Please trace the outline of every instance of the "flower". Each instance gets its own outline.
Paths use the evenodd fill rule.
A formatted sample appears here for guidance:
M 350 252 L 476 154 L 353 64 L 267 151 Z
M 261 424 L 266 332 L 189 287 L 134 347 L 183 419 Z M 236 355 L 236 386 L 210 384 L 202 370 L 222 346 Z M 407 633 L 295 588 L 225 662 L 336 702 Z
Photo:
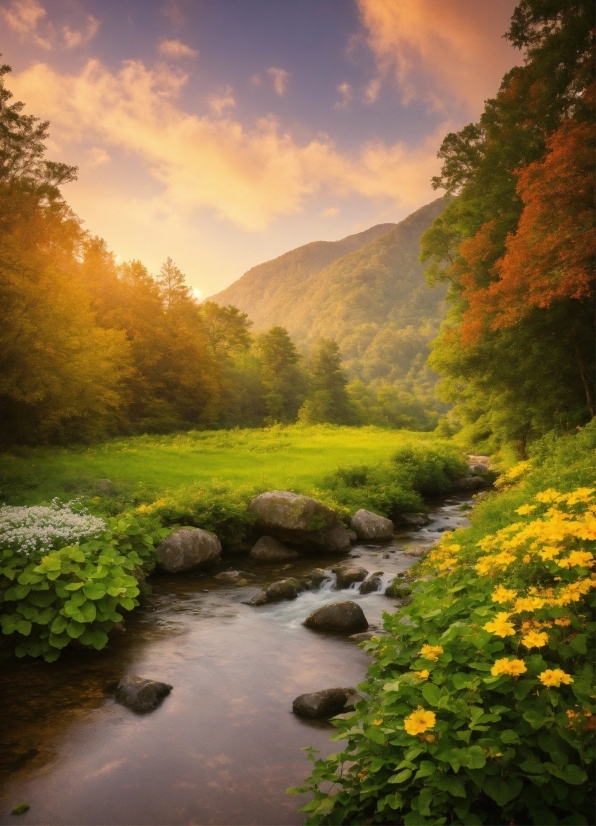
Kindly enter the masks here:
M 436 717 L 434 713 L 430 711 L 427 711 L 420 707 L 418 709 L 404 719 L 404 727 L 407 733 L 413 736 L 420 734 L 431 728 L 434 728 L 436 721 Z
M 554 546 L 546 546 L 537 552 L 543 561 L 551 560 L 557 556 L 561 553 L 561 549 Z
M 426 669 L 425 669 L 418 671 L 414 671 L 415 676 L 420 680 L 424 680 L 423 681 L 428 679 L 430 672 Z
M 531 611 L 544 607 L 544 600 L 535 596 L 518 598 L 515 603 L 513 610 L 516 613 Z
M 373 725 L 377 726 L 382 724 L 383 723 L 383 719 L 381 718 L 373 721 Z
M 561 617 L 563 618 L 558 618 L 554 620 L 554 624 L 558 626 L 565 627 L 571 625 L 571 621 L 569 617 Z
M 539 493 L 534 497 L 538 502 L 545 503 L 558 501 L 562 495 L 557 491 L 553 489 L 549 489 Z
M 503 637 L 513 635 L 515 634 L 515 628 L 509 621 L 508 623 L 509 614 L 505 612 L 499 612 L 494 620 L 487 623 L 483 626 L 484 630 L 491 632 L 498 636 Z
M 557 561 L 557 565 L 562 568 L 579 567 L 592 567 L 595 565 L 593 554 L 587 551 L 578 550 L 570 553 L 569 557 Z
M 537 647 L 543 647 L 548 641 L 548 634 L 545 632 L 538 632 L 532 630 L 523 636 L 521 641 L 524 646 L 528 648 Z
M 440 646 L 432 646 L 428 644 L 422 646 L 419 655 L 426 659 L 437 661 L 439 655 L 443 653 L 444 649 Z
M 563 683 L 567 685 L 574 682 L 573 678 L 562 670 L 557 668 L 555 669 L 548 669 L 538 675 L 539 680 L 547 687 L 559 687 Z
M 501 584 L 492 592 L 492 602 L 503 603 L 512 601 L 516 596 L 516 592 L 513 590 L 505 588 Z
M 523 660 L 517 659 L 510 660 L 507 658 L 503 658 L 496 661 L 491 670 L 491 674 L 494 676 L 498 676 L 502 674 L 513 676 L 518 676 L 527 671 L 526 667 Z
M 583 503 L 588 501 L 592 498 L 592 494 L 596 491 L 592 488 L 578 488 L 566 496 L 565 500 L 568 505 L 573 505 L 577 503 Z
M 525 515 L 529 514 L 536 509 L 536 505 L 523 504 L 520 508 L 516 509 L 516 513 L 520 515 Z

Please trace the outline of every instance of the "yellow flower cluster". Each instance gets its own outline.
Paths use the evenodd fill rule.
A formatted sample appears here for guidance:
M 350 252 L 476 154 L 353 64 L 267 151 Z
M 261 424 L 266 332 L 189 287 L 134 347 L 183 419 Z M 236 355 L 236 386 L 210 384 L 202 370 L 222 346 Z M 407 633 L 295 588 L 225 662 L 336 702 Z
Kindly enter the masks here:
M 547 687 L 559 687 L 562 683 L 567 685 L 574 682 L 573 677 L 557 667 L 556 669 L 547 669 L 538 675 L 539 680 Z
M 528 671 L 523 661 L 524 660 L 516 659 L 510 660 L 507 658 L 501 658 L 495 662 L 491 670 L 491 674 L 494 676 L 504 675 L 503 674 L 516 677 Z
M 430 672 L 426 669 L 425 669 L 418 671 L 414 671 L 415 676 L 420 680 L 424 681 L 428 679 Z
M 434 728 L 436 721 L 436 717 L 434 713 L 418 707 L 418 709 L 404 719 L 404 727 L 407 733 L 413 736 L 424 733 L 428 729 Z
M 500 637 L 510 636 L 515 634 L 515 628 L 511 622 L 509 622 L 509 613 L 505 612 L 499 612 L 494 620 L 490 621 L 483 626 L 484 630 L 491 632 Z
M 522 644 L 528 648 L 537 647 L 539 648 L 545 646 L 548 641 L 548 634 L 544 632 L 539 632 L 531 630 L 522 637 Z
M 438 656 L 443 653 L 444 649 L 440 646 L 432 646 L 428 644 L 424 644 L 418 654 L 422 657 L 434 661 L 438 661 Z

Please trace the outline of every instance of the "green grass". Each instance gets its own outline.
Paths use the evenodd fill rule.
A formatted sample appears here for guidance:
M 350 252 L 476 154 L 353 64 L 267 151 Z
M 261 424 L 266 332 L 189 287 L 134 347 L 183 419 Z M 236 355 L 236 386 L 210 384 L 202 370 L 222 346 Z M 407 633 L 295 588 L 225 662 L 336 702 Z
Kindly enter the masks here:
M 340 465 L 375 464 L 387 459 L 396 449 L 412 442 L 439 443 L 432 434 L 367 427 L 357 428 L 320 425 L 311 427 L 290 426 L 226 431 L 196 431 L 164 436 L 143 436 L 113 440 L 89 447 L 66 449 L 21 449 L 0 457 L 0 500 L 10 504 L 35 504 L 59 497 L 64 499 L 97 495 L 99 479 L 110 479 L 119 492 L 137 501 L 149 501 L 167 491 L 203 483 L 222 483 L 235 487 L 252 486 L 302 491 L 318 487 L 323 479 Z

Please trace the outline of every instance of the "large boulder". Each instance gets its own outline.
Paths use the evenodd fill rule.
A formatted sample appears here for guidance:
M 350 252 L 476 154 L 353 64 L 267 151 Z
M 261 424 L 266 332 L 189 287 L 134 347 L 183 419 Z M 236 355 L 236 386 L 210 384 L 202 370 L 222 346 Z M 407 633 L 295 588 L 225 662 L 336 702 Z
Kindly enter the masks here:
M 297 551 L 289 548 L 281 542 L 273 537 L 267 536 L 261 536 L 252 548 L 249 554 L 249 558 L 259 561 L 267 562 L 274 561 L 284 561 L 297 558 L 299 555 Z
M 303 621 L 305 626 L 314 630 L 318 630 L 352 634 L 367 630 L 369 626 L 368 622 L 360 606 L 352 601 L 344 601 L 325 605 L 313 612 Z
M 334 512 L 316 499 L 286 491 L 271 491 L 259 495 L 251 500 L 249 508 L 255 516 L 256 526 L 259 531 L 294 546 L 315 552 L 344 553 L 350 550 L 350 543 L 347 531 Z
M 489 486 L 489 482 L 482 476 L 474 475 L 462 477 L 454 481 L 452 485 L 453 489 L 470 491 L 483 489 Z
M 300 716 L 312 718 L 333 716 L 345 710 L 345 705 L 349 697 L 348 691 L 340 687 L 336 687 L 311 693 L 306 693 L 299 696 L 293 701 L 293 712 Z
M 116 701 L 136 711 L 150 711 L 157 707 L 163 698 L 169 694 L 173 686 L 165 683 L 130 675 L 122 678 L 118 684 L 115 696 Z
M 394 525 L 392 521 L 379 515 L 364 509 L 359 509 L 352 518 L 350 525 L 351 530 L 355 532 L 360 540 L 378 540 L 382 541 L 391 539 L 394 531 Z
M 271 602 L 295 599 L 304 588 L 298 579 L 290 578 L 275 582 L 268 586 L 265 591 L 267 598 L 267 602 Z
M 401 524 L 413 527 L 422 527 L 428 524 L 430 520 L 426 514 L 422 513 L 403 513 L 399 515 L 399 522 Z
M 362 567 L 349 565 L 344 566 L 339 566 L 332 568 L 332 572 L 336 574 L 336 588 L 341 589 L 348 588 L 351 584 L 365 580 L 368 574 L 368 570 Z
M 365 594 L 377 592 L 381 591 L 383 583 L 381 578 L 379 575 L 375 574 L 370 577 L 361 583 L 359 590 L 360 594 Z
M 215 534 L 198 528 L 181 528 L 164 539 L 156 549 L 160 568 L 167 573 L 175 573 L 186 572 L 201 567 L 209 566 L 219 561 L 222 551 L 221 543 Z

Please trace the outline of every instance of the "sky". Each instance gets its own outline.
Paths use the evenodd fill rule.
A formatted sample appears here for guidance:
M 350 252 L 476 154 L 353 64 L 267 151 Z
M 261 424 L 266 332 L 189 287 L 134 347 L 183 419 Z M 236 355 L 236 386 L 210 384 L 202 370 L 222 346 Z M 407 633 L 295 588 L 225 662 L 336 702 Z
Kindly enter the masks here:
M 91 234 L 103 237 L 119 261 L 139 259 L 154 273 L 169 255 L 185 274 L 197 297 L 207 297 L 232 283 L 249 268 L 313 240 L 336 240 L 382 222 L 397 222 L 436 197 L 429 180 L 441 169 L 436 155 L 445 134 L 479 118 L 485 100 L 496 93 L 503 74 L 523 59 L 503 38 L 516 0 L 0 0 L 0 53 L 13 70 L 5 83 L 29 113 L 50 121 L 47 157 L 79 166 L 78 180 L 64 187 L 64 195 Z

